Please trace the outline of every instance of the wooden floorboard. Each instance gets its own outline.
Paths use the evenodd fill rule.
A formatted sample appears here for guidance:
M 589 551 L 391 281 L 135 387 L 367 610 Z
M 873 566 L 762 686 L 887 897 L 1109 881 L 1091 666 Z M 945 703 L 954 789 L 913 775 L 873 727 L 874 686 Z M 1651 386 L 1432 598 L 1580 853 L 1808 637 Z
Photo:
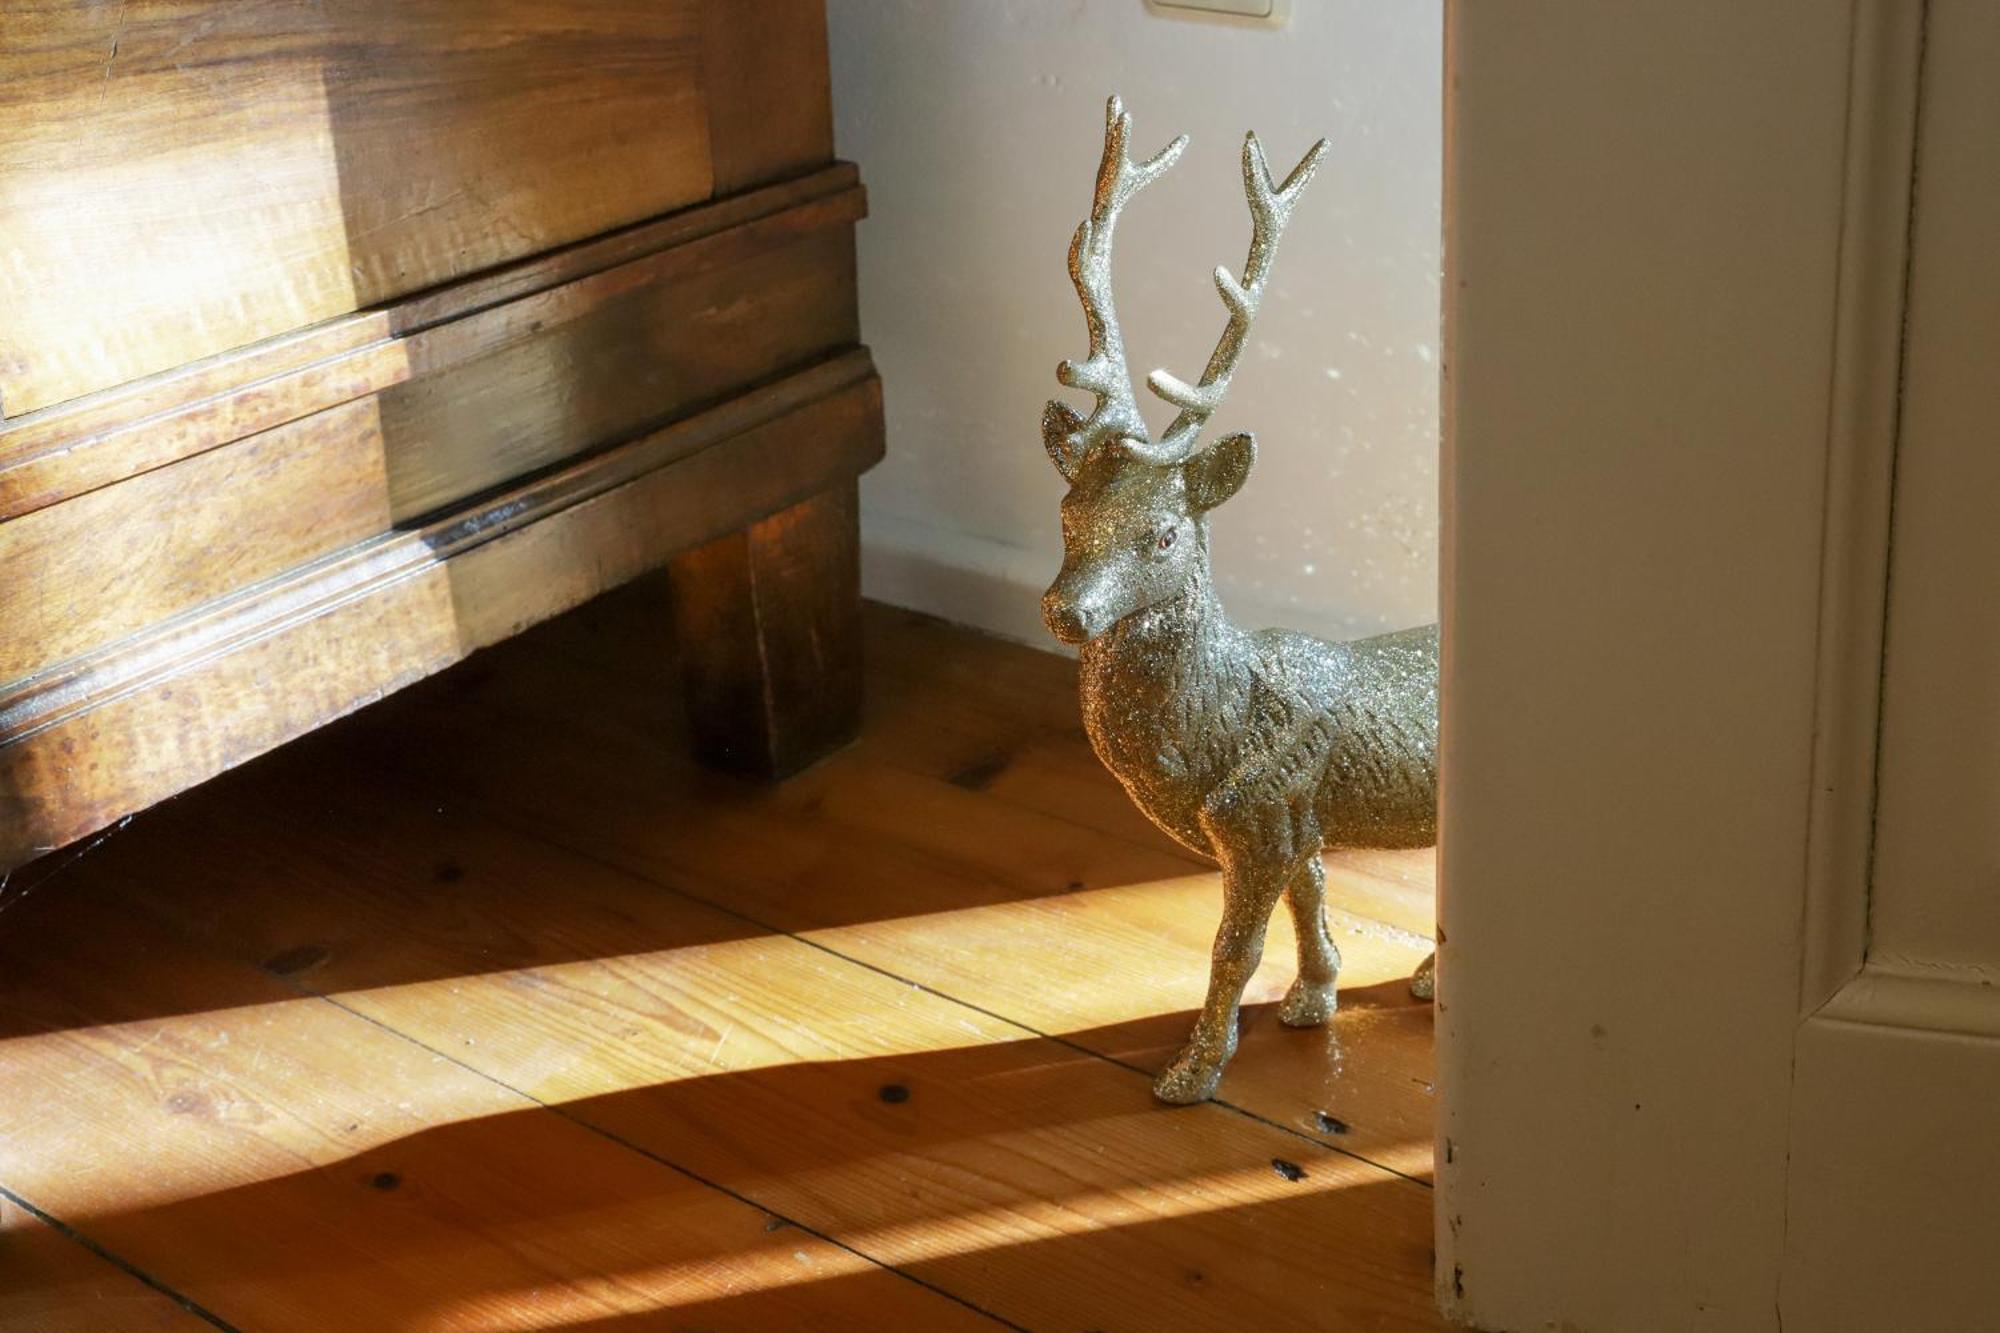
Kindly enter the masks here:
M 178 938 L 104 888 L 111 879 L 86 862 L 10 927 L 1 961 L 0 1184 L 157 1282 L 241 1329 L 559 1328 L 578 1319 L 699 1309 L 705 1325 L 750 1329 L 809 1325 L 848 1302 L 894 1310 L 912 1326 L 985 1324 L 968 1310 L 830 1242 L 773 1223 L 771 1214 L 623 1146 L 454 1061 L 356 1014 Z
M 564 630 L 511 645 L 505 664 L 455 682 L 456 705 L 493 724 L 479 728 L 417 694 L 391 702 L 404 724 L 348 731 L 370 762 L 419 776 L 442 799 L 474 799 L 516 825 L 779 929 L 803 933 L 862 961 L 1108 1055 L 1157 1070 L 1185 1035 L 1203 991 L 1221 893 L 1214 869 L 1138 819 L 1089 749 L 1076 716 L 1074 663 L 879 607 L 872 612 L 868 724 L 858 744 L 777 789 L 726 785 L 688 764 L 647 663 L 672 650 L 637 625 L 606 633 L 621 671 L 600 665 L 595 696 L 581 700 L 564 682 L 608 645 Z M 1343 1014 L 1329 1032 L 1294 1033 L 1277 1024 L 1274 1003 L 1292 977 L 1290 922 L 1277 914 L 1239 1055 L 1219 1092 L 1223 1101 L 1415 1178 L 1429 1178 L 1431 1157 L 1430 1006 L 1412 1001 L 1403 982 L 1429 948 L 1431 853 L 1347 853 L 1327 860 L 1332 932 L 1344 955 Z M 1008 752 L 1039 741 L 1062 780 L 1019 788 L 952 780 L 964 752 Z M 968 751 L 941 751 L 936 737 L 981 715 L 1014 718 L 1012 740 L 986 735 Z M 1018 1011 L 1022 1002 L 1059 989 L 1072 997 L 1064 1014 Z M 1364 1034 L 1396 1035 L 1375 1060 L 1345 1058 Z M 642 603 L 643 588 L 594 613 L 617 622 Z M 936 935 L 955 947 L 905 947 L 896 937 L 904 929 Z M 896 678 L 908 670 L 931 682 L 919 691 Z M 1050 788 L 1088 796 L 1051 802 Z M 532 756 L 526 781 L 514 756 Z
M 0 1195 L 0 1328 L 50 1333 L 134 1333 L 157 1330 L 212 1330 L 215 1322 L 194 1312 L 184 1301 L 156 1287 L 14 1201 Z
M 1148 1077 L 1183 1035 L 1203 980 L 1217 897 L 1212 870 L 1135 819 L 1076 729 L 1073 665 L 898 612 L 870 610 L 870 711 L 862 742 L 780 788 L 716 779 L 685 762 L 657 589 L 642 585 L 146 814 L 21 903 L 0 901 L 0 1183 L 158 1286 L 29 1217 L 0 1214 L 0 1316 L 16 1287 L 58 1328 L 87 1291 L 123 1292 L 137 1319 L 193 1319 L 170 1292 L 241 1328 L 1430 1328 L 1430 1013 L 1403 992 L 1428 926 L 1427 864 L 1420 858 L 1344 858 L 1329 865 L 1334 933 L 1346 956 L 1342 1013 L 1327 1033 L 1282 1030 L 1270 1006 L 1292 973 L 1281 920 L 1220 1104 L 1170 1111 L 1149 1099 Z

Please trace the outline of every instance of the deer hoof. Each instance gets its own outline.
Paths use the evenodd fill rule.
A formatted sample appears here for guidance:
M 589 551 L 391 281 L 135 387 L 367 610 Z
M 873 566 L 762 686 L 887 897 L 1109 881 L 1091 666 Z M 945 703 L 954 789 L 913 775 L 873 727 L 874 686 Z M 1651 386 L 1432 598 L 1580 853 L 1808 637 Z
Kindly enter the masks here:
M 1158 1100 L 1175 1105 L 1187 1105 L 1209 1100 L 1219 1085 L 1222 1070 L 1181 1065 L 1177 1063 L 1159 1076 L 1152 1088 Z
M 1415 998 L 1421 1000 L 1430 1000 L 1434 998 L 1435 988 L 1435 952 L 1418 966 L 1409 983 L 1410 994 Z
M 1176 1105 L 1187 1105 L 1205 1101 L 1213 1095 L 1219 1085 L 1228 1053 L 1224 1053 L 1218 1058 L 1204 1058 L 1191 1047 L 1184 1050 L 1158 1077 L 1153 1086 L 1154 1095 L 1161 1101 Z
M 1279 1020 L 1286 1026 L 1297 1028 L 1323 1026 L 1330 1020 L 1338 1004 L 1333 983 L 1310 984 L 1301 979 L 1296 979 L 1286 995 L 1279 1011 Z

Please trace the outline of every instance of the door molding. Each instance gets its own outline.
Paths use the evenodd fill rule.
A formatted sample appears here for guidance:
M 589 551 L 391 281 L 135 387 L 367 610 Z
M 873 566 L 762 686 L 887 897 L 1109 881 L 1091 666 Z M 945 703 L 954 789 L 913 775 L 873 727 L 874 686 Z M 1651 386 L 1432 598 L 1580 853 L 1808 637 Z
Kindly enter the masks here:
M 1908 273 L 1908 248 L 1925 5 L 1899 0 L 1856 0 L 1852 35 L 1832 375 L 1829 396 L 1826 488 L 1801 976 L 1801 1014 L 1813 1014 L 1858 978 L 1865 962 L 1894 466 Z M 1846 1007 L 1867 1005 L 1859 992 Z
M 1801 1015 L 1836 1023 L 2000 1037 L 2000 990 L 1981 969 L 1868 957 L 1869 911 L 1897 437 L 1904 358 L 1925 26 L 1930 5 L 1889 0 L 1857 0 L 1848 122 L 1848 149 L 1829 423 L 1827 494 L 1801 990 Z
M 1811 1023 L 1833 1023 L 2000 1039 L 2000 987 L 1993 986 L 1989 977 L 1974 969 L 1938 965 L 1924 971 L 1870 962 L 1857 972 L 1807 1020 Z

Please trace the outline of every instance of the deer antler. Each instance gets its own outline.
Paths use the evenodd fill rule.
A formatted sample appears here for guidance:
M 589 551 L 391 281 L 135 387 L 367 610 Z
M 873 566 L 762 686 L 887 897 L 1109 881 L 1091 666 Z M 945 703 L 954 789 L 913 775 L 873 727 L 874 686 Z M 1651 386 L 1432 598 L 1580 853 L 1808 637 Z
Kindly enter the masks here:
M 1181 135 L 1145 163 L 1135 165 L 1125 154 L 1132 120 L 1115 94 L 1107 102 L 1105 142 L 1090 215 L 1077 229 L 1069 253 L 1069 271 L 1083 306 L 1089 333 L 1089 355 L 1083 362 L 1065 360 L 1056 373 L 1062 384 L 1094 393 L 1098 403 L 1087 420 L 1061 401 L 1051 401 L 1043 413 L 1044 444 L 1064 475 L 1071 478 L 1089 452 L 1103 440 L 1120 436 L 1146 439 L 1146 427 L 1137 407 L 1113 302 L 1111 271 L 1112 239 L 1119 212 L 1134 195 L 1173 166 L 1186 146 L 1187 136 Z
M 1324 138 L 1314 145 L 1279 187 L 1273 185 L 1261 146 L 1253 133 L 1246 136 L 1243 153 L 1243 177 L 1254 229 L 1241 283 L 1218 265 L 1213 278 L 1230 318 L 1198 384 L 1192 387 L 1163 369 L 1153 371 L 1147 382 L 1151 391 L 1181 410 L 1158 443 L 1144 452 L 1156 461 L 1169 462 L 1188 457 L 1204 424 L 1224 398 L 1262 296 L 1280 236 L 1298 196 L 1312 176 L 1329 145 Z

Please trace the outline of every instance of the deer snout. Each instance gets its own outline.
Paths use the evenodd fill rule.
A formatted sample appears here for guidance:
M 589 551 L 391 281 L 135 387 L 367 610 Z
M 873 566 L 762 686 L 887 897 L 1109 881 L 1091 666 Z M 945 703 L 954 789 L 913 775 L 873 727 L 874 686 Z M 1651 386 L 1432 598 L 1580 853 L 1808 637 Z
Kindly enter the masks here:
M 1092 637 L 1093 630 L 1087 610 L 1064 595 L 1059 585 L 1048 589 L 1042 600 L 1042 609 L 1045 625 L 1053 636 L 1062 643 L 1073 646 L 1082 644 Z
M 1044 623 L 1057 640 L 1072 646 L 1081 645 L 1105 633 L 1134 608 L 1133 590 L 1128 584 L 1124 568 L 1114 561 L 1075 558 L 1067 554 L 1062 568 L 1042 599 Z

